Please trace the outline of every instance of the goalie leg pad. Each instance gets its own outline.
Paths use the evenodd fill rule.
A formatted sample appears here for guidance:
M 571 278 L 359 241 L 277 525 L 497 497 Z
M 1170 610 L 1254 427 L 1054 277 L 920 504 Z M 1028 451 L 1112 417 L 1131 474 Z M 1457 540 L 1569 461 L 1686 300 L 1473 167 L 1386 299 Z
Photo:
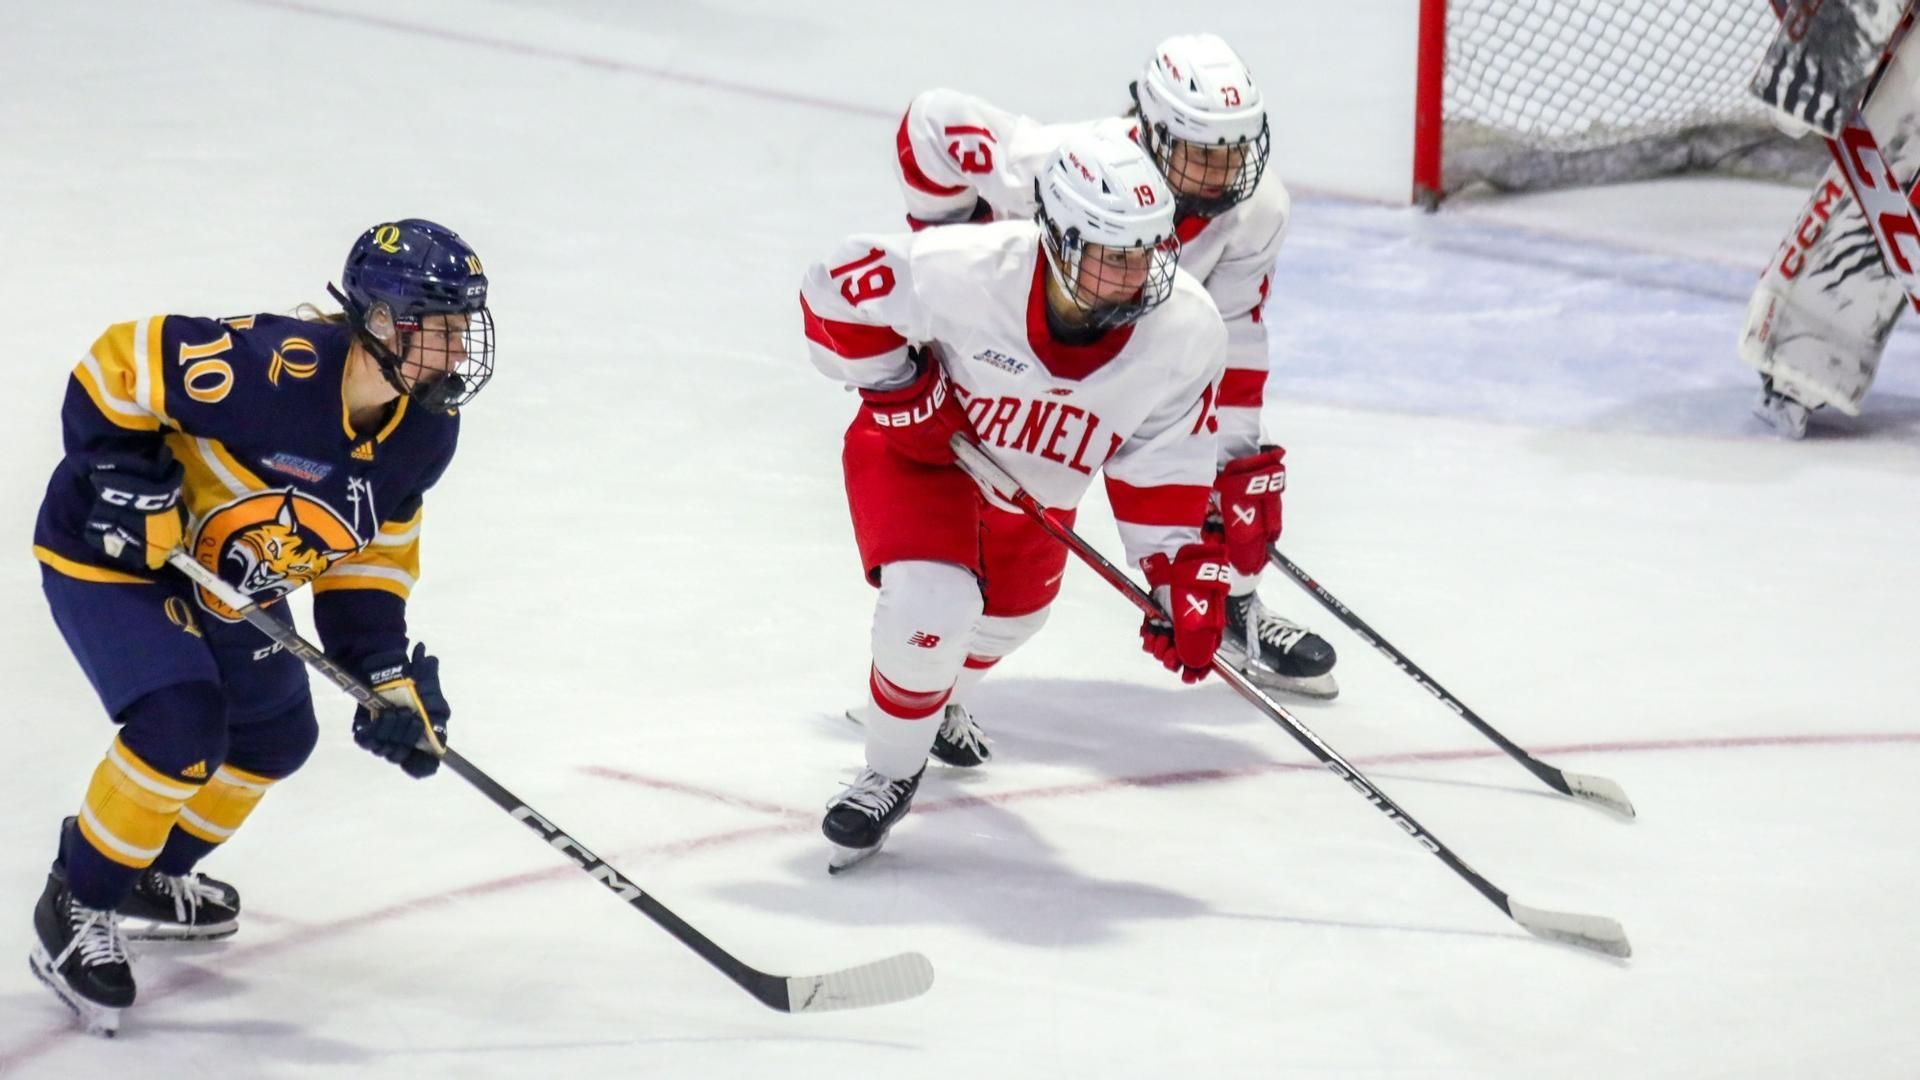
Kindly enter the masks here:
M 1845 190 L 1839 167 L 1831 167 L 1753 293 L 1739 345 L 1741 358 L 1771 380 L 1774 388 L 1810 408 L 1828 405 L 1855 416 L 1873 381 L 1886 342 L 1908 299 L 1899 281 L 1887 271 L 1858 201 Z

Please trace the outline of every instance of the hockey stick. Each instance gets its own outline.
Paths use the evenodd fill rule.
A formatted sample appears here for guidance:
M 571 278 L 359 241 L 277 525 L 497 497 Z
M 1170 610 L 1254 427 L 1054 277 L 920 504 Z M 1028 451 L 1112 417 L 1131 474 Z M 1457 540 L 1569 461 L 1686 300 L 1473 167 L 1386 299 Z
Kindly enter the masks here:
M 1631 948 L 1622 926 L 1611 918 L 1533 908 L 1514 900 L 1456 855 L 1325 742 L 1216 655 L 1210 668 L 1288 733 L 1324 765 L 1415 840 L 1459 875 L 1517 924 L 1537 937 L 1618 957 L 1631 956 Z M 961 467 L 999 498 L 1017 506 L 1147 615 L 1164 615 L 1152 597 L 1070 528 L 1053 519 L 1039 502 L 974 443 L 957 433 L 950 442 Z
M 1597 805 L 1629 819 L 1636 817 L 1635 810 L 1621 786 L 1608 778 L 1562 770 L 1539 760 L 1495 729 L 1357 616 L 1306 571 L 1283 554 L 1274 543 L 1268 546 L 1269 560 L 1363 640 L 1392 661 L 1403 672 L 1555 791 Z
M 932 986 L 933 970 L 928 958 L 915 951 L 825 974 L 787 977 L 756 970 L 714 943 L 450 747 L 438 749 L 443 762 L 513 818 L 523 823 L 587 874 L 655 922 L 768 1007 L 790 1013 L 870 1007 L 909 999 L 925 993 Z M 177 548 L 168 558 L 170 564 L 365 707 L 376 712 L 397 708 L 368 688 L 360 678 L 336 664 L 294 630 L 262 610 L 243 593 Z

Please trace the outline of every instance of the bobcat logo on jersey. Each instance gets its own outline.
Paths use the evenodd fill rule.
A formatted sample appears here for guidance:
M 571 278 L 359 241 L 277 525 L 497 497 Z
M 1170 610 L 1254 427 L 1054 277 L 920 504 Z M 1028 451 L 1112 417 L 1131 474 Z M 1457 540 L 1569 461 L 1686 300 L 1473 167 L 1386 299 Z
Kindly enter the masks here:
M 320 576 L 336 562 L 357 552 L 363 543 L 339 513 L 325 503 L 292 487 L 247 494 L 208 513 L 199 526 L 193 544 L 194 557 L 258 602 L 265 603 L 288 594 Z M 240 622 L 240 614 L 203 589 L 197 591 L 199 603 L 207 612 L 227 622 Z

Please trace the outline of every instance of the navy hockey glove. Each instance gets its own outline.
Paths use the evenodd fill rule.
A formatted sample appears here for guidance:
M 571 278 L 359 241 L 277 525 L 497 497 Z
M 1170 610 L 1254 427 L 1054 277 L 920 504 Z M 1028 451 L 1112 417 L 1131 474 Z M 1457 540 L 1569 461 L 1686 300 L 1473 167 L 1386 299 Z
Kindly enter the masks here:
M 374 692 L 395 706 L 373 714 L 364 705 L 357 709 L 351 726 L 356 744 L 400 766 L 408 775 L 422 779 L 438 770 L 451 710 L 441 690 L 438 658 L 428 655 L 423 644 L 416 644 L 410 660 L 403 651 L 373 654 L 362 663 L 365 677 Z
M 183 542 L 184 518 L 180 503 L 183 469 L 163 444 L 157 456 L 119 453 L 100 454 L 90 459 L 89 478 L 97 496 L 85 524 L 85 539 L 111 561 L 135 570 L 156 570 L 165 565 L 169 554 Z

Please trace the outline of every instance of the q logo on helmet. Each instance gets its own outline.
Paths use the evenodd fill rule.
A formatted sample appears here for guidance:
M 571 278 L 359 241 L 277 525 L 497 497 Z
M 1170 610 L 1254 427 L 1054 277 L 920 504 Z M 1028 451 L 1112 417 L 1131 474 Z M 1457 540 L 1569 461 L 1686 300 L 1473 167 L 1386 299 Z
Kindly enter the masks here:
M 195 559 L 263 606 L 318 578 L 336 562 L 354 554 L 364 545 L 348 524 L 328 505 L 290 487 L 249 493 L 209 512 L 196 531 L 192 547 Z M 241 621 L 242 615 L 202 588 L 197 590 L 198 604 L 210 614 L 228 623 Z
M 374 238 L 375 245 L 385 252 L 395 255 L 401 251 L 400 242 L 400 228 L 394 224 L 385 224 L 376 228 Z

